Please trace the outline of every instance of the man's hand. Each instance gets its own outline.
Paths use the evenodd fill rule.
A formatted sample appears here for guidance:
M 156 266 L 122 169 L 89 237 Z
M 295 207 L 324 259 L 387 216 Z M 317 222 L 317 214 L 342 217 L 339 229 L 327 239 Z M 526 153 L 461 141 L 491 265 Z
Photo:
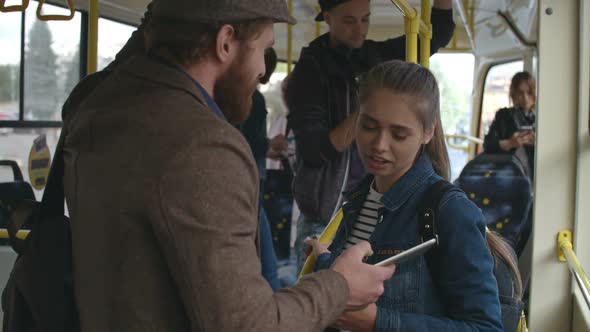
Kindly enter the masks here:
M 356 332 L 373 332 L 375 329 L 375 324 L 377 316 L 377 307 L 374 303 L 369 305 L 365 308 L 361 310 L 355 311 L 345 311 L 332 326 L 338 329 Z
M 391 277 L 396 269 L 393 265 L 385 267 L 378 267 L 366 264 L 362 261 L 364 257 L 372 255 L 372 250 L 369 243 L 365 241 L 361 241 L 360 243 L 344 251 L 336 260 L 332 266 L 331 269 L 342 274 L 346 280 L 349 288 L 349 299 L 347 305 L 347 310 L 359 310 L 376 301 L 384 290 L 383 282 Z
M 329 138 L 332 144 L 337 151 L 342 152 L 348 148 L 351 145 L 355 138 L 355 131 L 359 112 L 356 112 L 350 115 L 333 129 L 329 133 Z

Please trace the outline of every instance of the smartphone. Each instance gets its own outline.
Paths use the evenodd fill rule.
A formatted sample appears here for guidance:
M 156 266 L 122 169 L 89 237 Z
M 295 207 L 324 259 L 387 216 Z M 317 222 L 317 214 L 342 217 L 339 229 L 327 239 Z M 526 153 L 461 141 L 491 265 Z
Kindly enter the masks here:
M 529 125 L 530 126 L 520 126 L 518 129 L 519 132 L 521 132 L 534 131 L 534 127 Z
M 434 239 L 429 240 L 411 248 L 401 253 L 388 258 L 375 264 L 375 266 L 387 266 L 393 264 L 398 264 L 408 260 L 422 255 L 432 248 L 438 244 L 437 238 L 432 238 Z

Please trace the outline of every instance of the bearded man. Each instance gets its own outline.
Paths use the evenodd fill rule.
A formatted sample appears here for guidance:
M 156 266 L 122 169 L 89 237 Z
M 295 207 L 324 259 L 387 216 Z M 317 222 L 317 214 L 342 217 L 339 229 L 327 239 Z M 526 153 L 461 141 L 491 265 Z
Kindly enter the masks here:
M 74 285 L 82 331 L 318 331 L 331 324 L 345 310 L 359 309 L 375 301 L 383 291 L 383 280 L 391 277 L 394 268 L 382 268 L 364 264 L 361 259 L 372 252 L 367 242 L 350 249 L 328 270 L 311 275 L 294 287 L 274 293 L 262 277 L 258 252 L 258 175 L 249 146 L 234 125 L 245 119 L 251 109 L 251 98 L 259 79 L 264 73 L 264 52 L 274 41 L 273 24 L 279 22 L 294 23 L 283 0 L 153 0 L 146 20 L 114 62 L 105 70 L 88 77 L 75 88 L 64 107 L 64 128 L 65 194 L 71 218 Z

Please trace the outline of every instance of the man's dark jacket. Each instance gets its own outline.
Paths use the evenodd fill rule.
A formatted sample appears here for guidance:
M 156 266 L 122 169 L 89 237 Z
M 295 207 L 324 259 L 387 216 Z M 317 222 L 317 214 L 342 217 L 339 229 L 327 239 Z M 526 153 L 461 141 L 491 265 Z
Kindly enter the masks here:
M 287 82 L 286 101 L 289 109 L 288 124 L 295 134 L 297 150 L 297 163 L 296 176 L 293 186 L 294 196 L 304 215 L 311 221 L 326 223 L 338 205 L 341 191 L 353 184 L 345 181 L 350 178 L 361 179 L 363 170 L 355 149 L 348 149 L 343 152 L 337 151 L 329 139 L 329 132 L 359 108 L 357 80 L 359 75 L 366 72 L 379 63 L 395 59 L 405 59 L 405 36 L 380 42 L 367 40 L 361 48 L 352 50 L 344 47 L 331 48 L 329 44 L 329 34 L 324 34 L 303 48 L 298 62 Z M 452 18 L 452 10 L 440 10 L 433 7 L 431 18 L 433 26 L 433 38 L 431 42 L 431 54 L 448 43 L 452 36 L 455 25 Z

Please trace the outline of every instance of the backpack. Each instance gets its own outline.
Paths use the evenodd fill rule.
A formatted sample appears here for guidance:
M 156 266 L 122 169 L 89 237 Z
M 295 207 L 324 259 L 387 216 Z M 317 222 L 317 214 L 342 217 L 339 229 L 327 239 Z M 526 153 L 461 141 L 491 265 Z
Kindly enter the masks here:
M 523 310 L 524 304 L 520 298 L 515 298 L 511 291 L 516 280 L 516 276 L 502 260 L 495 258 L 498 256 L 493 252 L 491 252 L 494 259 L 494 274 L 498 283 L 500 306 L 501 304 L 502 320 L 505 331 L 526 331 L 526 321 Z M 462 192 L 462 190 L 449 182 L 444 180 L 440 180 L 432 185 L 427 191 L 419 206 L 419 230 L 423 241 L 433 238 L 438 237 L 436 229 L 436 218 L 442 197 L 449 192 L 454 191 Z M 431 261 L 436 258 L 432 257 L 436 254 L 436 248 L 424 254 L 428 265 L 432 265 Z M 516 254 L 511 246 L 507 243 L 503 246 L 516 259 Z
M 64 192 L 62 176 L 64 171 L 63 150 L 64 131 L 62 131 L 51 168 L 46 189 L 41 202 L 30 200 L 23 200 L 15 206 L 8 222 L 7 227 L 12 248 L 17 252 L 18 256 L 13 266 L 7 283 L 2 293 L 3 332 L 80 332 L 77 310 L 75 304 L 73 288 L 72 265 L 71 238 L 68 218 L 64 214 Z M 31 229 L 25 240 L 17 238 L 17 232 L 25 226 Z

